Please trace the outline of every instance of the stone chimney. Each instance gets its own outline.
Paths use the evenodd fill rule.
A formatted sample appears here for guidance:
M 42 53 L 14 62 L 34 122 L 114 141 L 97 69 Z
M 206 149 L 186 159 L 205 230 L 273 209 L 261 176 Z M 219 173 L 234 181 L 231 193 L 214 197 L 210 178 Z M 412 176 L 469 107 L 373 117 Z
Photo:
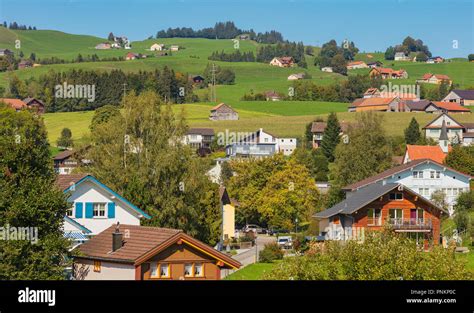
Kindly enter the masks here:
M 120 231 L 119 228 L 119 224 L 118 222 L 114 233 L 112 233 L 112 252 L 114 252 L 120 248 L 122 247 L 123 235 Z

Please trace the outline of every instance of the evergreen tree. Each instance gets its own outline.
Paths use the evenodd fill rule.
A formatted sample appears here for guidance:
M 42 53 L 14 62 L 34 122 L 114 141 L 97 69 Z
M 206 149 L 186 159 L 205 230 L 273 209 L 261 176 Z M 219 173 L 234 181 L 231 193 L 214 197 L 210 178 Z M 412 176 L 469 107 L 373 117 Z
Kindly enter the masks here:
M 323 138 L 321 144 L 321 148 L 325 156 L 329 162 L 334 162 L 334 152 L 336 148 L 340 141 L 340 137 L 341 129 L 336 113 L 331 112 L 328 118 L 327 122 L 327 126 L 323 134 Z
M 60 137 L 57 141 L 57 146 L 61 148 L 65 149 L 69 148 L 73 146 L 72 133 L 70 129 L 68 128 L 63 128 L 61 132 L 61 136 Z
M 114 41 L 115 39 L 115 37 L 113 33 L 111 31 L 108 36 L 108 41 Z
M 64 238 L 62 229 L 64 216 L 69 205 L 64 194 L 55 184 L 55 176 L 52 166 L 46 132 L 42 119 L 27 111 L 16 112 L 8 107 L 0 105 L 0 169 L 0 224 L 4 227 L 29 227 L 31 240 L 0 240 L 0 280 L 36 280 L 63 279 L 64 265 L 63 261 L 68 252 L 69 242 Z
M 409 125 L 405 130 L 404 132 L 405 136 L 405 140 L 406 144 L 408 144 L 412 145 L 416 144 L 420 141 L 421 137 L 421 134 L 417 120 L 413 117 Z

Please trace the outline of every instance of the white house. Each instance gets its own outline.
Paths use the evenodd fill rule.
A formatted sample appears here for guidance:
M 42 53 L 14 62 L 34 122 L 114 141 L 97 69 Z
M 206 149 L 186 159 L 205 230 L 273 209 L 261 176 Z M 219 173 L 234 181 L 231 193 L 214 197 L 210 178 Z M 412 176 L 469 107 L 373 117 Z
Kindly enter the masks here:
M 464 145 L 468 145 L 472 143 L 472 138 L 474 135 L 474 123 L 461 123 L 457 121 L 451 116 L 445 113 L 443 113 L 436 117 L 423 128 L 426 137 L 439 141 L 442 130 L 444 124 L 446 128 L 446 132 L 448 139 L 451 143 L 461 143 Z
M 305 77 L 305 73 L 295 73 L 297 74 L 292 74 L 288 76 L 287 80 L 297 80 L 304 79 Z
M 453 206 L 456 202 L 458 195 L 462 192 L 466 192 L 470 190 L 470 184 L 471 176 L 429 159 L 418 159 L 395 167 L 363 180 L 347 186 L 342 189 L 348 193 L 346 197 L 350 197 L 351 192 L 356 191 L 366 186 L 376 183 L 380 184 L 399 183 L 416 192 L 429 200 L 434 192 L 438 190 L 443 191 L 446 197 L 445 199 L 449 207 L 448 210 L 451 215 L 453 212 Z
M 441 100 L 444 102 L 455 102 L 463 106 L 469 106 L 474 105 L 474 90 L 452 90 L 446 97 Z
M 171 51 L 178 51 L 179 50 L 179 46 L 177 45 L 172 45 L 170 48 Z
M 409 61 L 410 59 L 410 57 L 403 52 L 396 52 L 394 58 L 395 61 Z
M 163 44 L 158 44 L 157 43 L 153 44 L 150 48 L 150 51 L 160 51 L 164 50 L 165 45 Z
M 85 174 L 72 174 L 68 175 L 59 175 L 57 179 L 57 184 L 62 191 L 69 196 L 67 200 L 70 204 L 70 208 L 66 214 L 64 227 L 65 237 L 67 232 L 82 232 L 83 235 L 92 236 L 98 234 L 112 225 L 118 222 L 122 224 L 139 225 L 142 218 L 150 219 L 150 216 L 91 175 Z
M 214 130 L 211 128 L 190 128 L 184 138 L 184 143 L 192 147 L 197 149 L 202 148 L 210 148 L 212 142 L 214 138 Z
M 321 71 L 326 72 L 333 72 L 333 68 L 331 67 L 323 67 L 322 69 L 321 67 Z
M 270 156 L 281 151 L 286 156 L 291 155 L 296 148 L 297 142 L 297 138 L 279 138 L 267 132 L 266 132 L 261 128 L 257 131 L 252 133 L 242 140 L 233 144 L 229 144 L 226 148 L 227 157 L 263 157 Z

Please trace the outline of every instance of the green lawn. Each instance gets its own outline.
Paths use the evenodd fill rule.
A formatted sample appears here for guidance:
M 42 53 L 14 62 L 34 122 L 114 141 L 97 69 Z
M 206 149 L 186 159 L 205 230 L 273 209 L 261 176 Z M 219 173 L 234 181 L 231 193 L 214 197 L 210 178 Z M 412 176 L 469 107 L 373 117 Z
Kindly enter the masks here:
M 247 266 L 226 277 L 225 280 L 261 280 L 264 274 L 272 270 L 275 265 L 276 267 L 277 262 L 273 263 L 255 263 Z

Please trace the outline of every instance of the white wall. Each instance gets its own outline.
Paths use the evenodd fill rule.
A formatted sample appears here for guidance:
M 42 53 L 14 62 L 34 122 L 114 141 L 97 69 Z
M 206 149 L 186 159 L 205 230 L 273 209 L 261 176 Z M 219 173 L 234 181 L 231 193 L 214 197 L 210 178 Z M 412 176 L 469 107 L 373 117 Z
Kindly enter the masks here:
M 277 140 L 278 150 L 284 154 L 285 155 L 291 155 L 296 148 L 297 140 L 296 138 L 278 138 Z
M 113 263 L 101 261 L 101 267 L 100 272 L 94 272 L 94 261 L 86 260 L 82 263 L 76 262 L 75 265 L 75 270 L 82 267 L 83 270 L 86 274 L 83 280 L 135 280 L 135 269 L 134 265 L 129 264 Z
M 413 171 L 423 171 L 423 178 L 414 178 L 412 170 L 409 169 L 392 177 L 386 179 L 386 183 L 400 183 L 418 193 L 427 199 L 431 199 L 431 196 L 436 190 L 445 188 L 447 193 L 449 187 L 451 190 L 451 194 L 446 194 L 446 199 L 451 208 L 455 203 L 459 192 L 459 188 L 462 188 L 464 192 L 469 190 L 469 179 L 442 166 L 432 163 L 427 164 L 421 164 L 413 167 Z M 436 171 L 440 171 L 440 178 L 436 178 L 432 179 L 430 175 L 430 171 L 435 171 L 435 178 L 436 176 Z M 422 193 L 420 192 L 420 188 L 428 188 L 428 194 Z M 454 187 L 457 190 L 455 195 L 453 191 Z
M 118 222 L 122 224 L 140 225 L 140 220 L 138 217 L 139 213 L 130 208 L 129 206 L 118 199 L 113 197 L 113 195 L 94 183 L 89 181 L 85 181 L 77 186 L 75 191 L 72 194 L 68 200 L 68 202 L 74 202 L 73 209 L 73 215 L 71 218 L 91 230 L 93 235 L 99 233 L 114 224 Z M 105 217 L 85 218 L 86 202 L 101 202 L 106 203 L 111 202 L 115 202 L 115 218 L 107 218 L 107 204 L 106 207 L 106 212 Z M 83 218 L 76 218 L 75 205 L 76 202 L 83 202 Z

